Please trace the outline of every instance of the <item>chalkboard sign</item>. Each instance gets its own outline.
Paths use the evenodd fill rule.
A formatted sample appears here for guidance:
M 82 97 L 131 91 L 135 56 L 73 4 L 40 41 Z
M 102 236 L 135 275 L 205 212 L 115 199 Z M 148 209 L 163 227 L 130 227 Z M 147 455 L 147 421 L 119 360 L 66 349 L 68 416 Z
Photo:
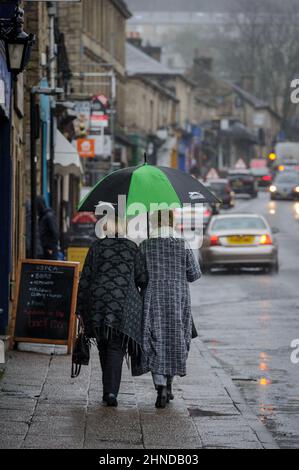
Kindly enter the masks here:
M 68 352 L 71 353 L 75 324 L 75 313 L 79 274 L 79 263 L 49 261 L 29 260 L 25 260 L 20 263 L 18 271 L 16 304 L 14 310 L 15 318 L 14 341 L 19 342 L 44 343 L 49 344 L 68 345 Z

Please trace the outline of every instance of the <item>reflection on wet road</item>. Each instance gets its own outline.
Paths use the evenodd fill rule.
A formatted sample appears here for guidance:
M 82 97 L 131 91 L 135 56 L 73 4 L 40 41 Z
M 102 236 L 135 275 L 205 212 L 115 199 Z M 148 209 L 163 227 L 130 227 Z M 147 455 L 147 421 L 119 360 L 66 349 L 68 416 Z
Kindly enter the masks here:
M 254 411 L 271 431 L 281 447 L 299 447 L 299 365 L 292 364 L 290 358 L 292 351 L 290 345 L 293 339 L 299 338 L 299 202 L 281 201 L 270 201 L 268 194 L 262 192 L 257 200 L 239 199 L 234 211 L 258 212 L 265 216 L 272 227 L 278 228 L 279 232 L 276 236 L 279 243 L 280 274 L 265 274 L 258 271 L 242 271 L 236 274 L 229 274 L 224 271 L 209 275 L 205 275 L 201 281 L 192 287 L 192 296 L 195 309 L 195 321 L 202 337 L 212 353 L 231 376 Z

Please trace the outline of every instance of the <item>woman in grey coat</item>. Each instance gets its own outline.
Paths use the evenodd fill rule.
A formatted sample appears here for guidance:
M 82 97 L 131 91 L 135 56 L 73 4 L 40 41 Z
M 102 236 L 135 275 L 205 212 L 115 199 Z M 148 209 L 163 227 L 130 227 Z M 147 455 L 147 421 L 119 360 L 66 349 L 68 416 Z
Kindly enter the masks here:
M 192 320 L 190 294 L 188 282 L 193 282 L 200 278 L 201 274 L 200 267 L 191 250 L 173 228 L 173 212 L 166 218 L 168 224 L 164 225 L 165 215 L 159 210 L 157 220 L 157 226 L 151 234 L 151 238 L 141 243 L 135 261 L 135 276 L 136 284 L 142 289 L 144 302 L 143 313 L 143 355 L 139 365 L 135 369 L 135 375 L 152 372 L 154 383 L 158 393 L 156 407 L 164 408 L 169 400 L 173 398 L 171 388 L 172 380 L 175 375 L 186 376 L 186 364 L 192 337 Z

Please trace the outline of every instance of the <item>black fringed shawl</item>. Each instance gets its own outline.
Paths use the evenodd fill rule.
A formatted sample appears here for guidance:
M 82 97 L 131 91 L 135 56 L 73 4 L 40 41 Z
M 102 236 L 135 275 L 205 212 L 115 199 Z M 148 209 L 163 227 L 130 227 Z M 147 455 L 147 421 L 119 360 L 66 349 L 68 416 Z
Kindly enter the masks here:
M 105 238 L 94 243 L 88 253 L 81 276 L 79 284 L 76 313 L 82 318 L 86 334 L 90 338 L 108 337 L 112 334 L 122 333 L 126 350 L 130 355 L 137 352 L 142 343 L 142 299 L 135 285 L 134 276 L 134 260 L 138 249 L 136 244 L 128 239 L 120 238 Z

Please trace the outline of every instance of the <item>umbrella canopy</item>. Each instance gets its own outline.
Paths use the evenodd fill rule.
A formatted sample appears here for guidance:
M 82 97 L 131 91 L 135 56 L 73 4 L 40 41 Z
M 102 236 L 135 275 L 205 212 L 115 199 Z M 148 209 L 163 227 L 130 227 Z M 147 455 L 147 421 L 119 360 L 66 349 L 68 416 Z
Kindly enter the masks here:
M 94 211 L 99 201 L 103 201 L 118 205 L 118 195 L 126 195 L 127 199 L 127 209 L 131 204 L 136 203 L 143 204 L 145 209 L 144 212 L 150 212 L 152 203 L 161 204 L 175 204 L 179 207 L 187 203 L 215 203 L 219 201 L 204 185 L 188 174 L 178 170 L 166 167 L 156 167 L 145 163 L 144 165 L 124 169 L 116 171 L 108 175 L 98 182 L 82 201 L 79 205 L 78 211 Z

